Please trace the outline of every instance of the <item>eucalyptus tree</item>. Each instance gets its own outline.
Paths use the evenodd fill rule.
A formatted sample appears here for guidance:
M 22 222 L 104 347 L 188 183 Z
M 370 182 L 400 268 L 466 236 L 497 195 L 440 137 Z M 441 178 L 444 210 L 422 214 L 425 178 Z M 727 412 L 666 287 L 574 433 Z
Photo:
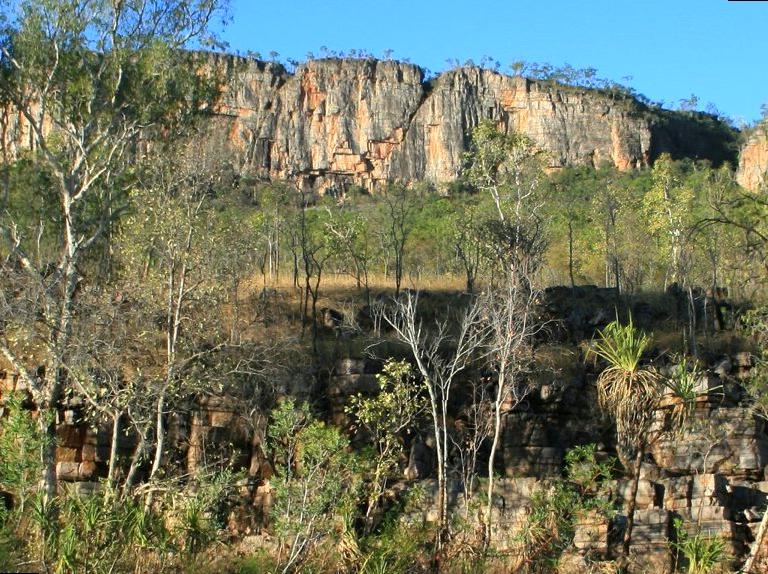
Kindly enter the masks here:
M 327 223 L 330 217 L 330 212 L 317 206 L 310 205 L 311 197 L 302 191 L 300 199 L 300 208 L 296 215 L 298 219 L 296 224 L 297 246 L 300 255 L 304 277 L 304 283 L 302 297 L 302 336 L 309 322 L 307 315 L 310 314 L 311 319 L 313 350 L 317 354 L 318 327 L 317 312 L 317 305 L 320 293 L 320 287 L 323 274 L 338 245 L 335 237 L 327 233 Z
M 371 263 L 374 255 L 373 245 L 370 239 L 372 234 L 371 226 L 364 214 L 359 211 L 340 206 L 335 208 L 327 207 L 328 218 L 325 224 L 325 228 L 332 253 L 336 259 L 337 269 L 341 269 L 351 274 L 355 280 L 357 289 L 363 289 L 367 304 L 370 305 L 370 286 L 369 279 Z
M 688 237 L 688 231 L 692 224 L 692 208 L 695 197 L 679 166 L 675 164 L 667 154 L 663 154 L 655 163 L 652 172 L 652 185 L 644 200 L 644 207 L 651 231 L 659 240 L 662 254 L 668 263 L 667 282 L 676 282 L 683 285 L 690 260 Z
M 174 397 L 189 392 L 190 385 L 204 381 L 199 373 L 190 376 L 197 361 L 225 345 L 232 337 L 215 337 L 214 332 L 223 327 L 220 315 L 205 312 L 222 304 L 228 291 L 226 282 L 216 279 L 223 263 L 234 258 L 230 248 L 238 245 L 233 238 L 224 235 L 225 227 L 219 223 L 222 213 L 213 209 L 214 194 L 228 191 L 234 179 L 216 150 L 208 152 L 197 137 L 179 143 L 148 165 L 131 195 L 135 206 L 121 230 L 122 284 L 157 320 L 163 340 L 158 370 L 151 374 L 150 394 L 154 405 L 154 456 L 149 478 L 154 477 L 160 469 L 165 446 L 166 430 L 165 419 Z
M 542 187 L 544 175 L 543 154 L 526 135 L 516 132 L 504 133 L 492 122 L 484 121 L 473 130 L 471 146 L 465 157 L 466 165 L 464 176 L 467 182 L 481 193 L 491 197 L 496 209 L 496 218 L 487 220 L 482 233 L 486 255 L 504 280 L 521 281 L 521 288 L 530 288 L 526 284 L 532 277 L 532 272 L 540 263 L 546 246 L 543 215 L 544 200 Z
M 543 158 L 531 139 L 519 132 L 503 133 L 492 122 L 483 122 L 472 132 L 472 144 L 466 158 L 467 162 L 466 177 L 469 183 L 481 192 L 491 196 L 496 209 L 496 219 L 486 220 L 484 227 L 485 250 L 498 274 L 478 303 L 482 307 L 486 332 L 483 343 L 495 379 L 491 396 L 492 424 L 490 453 L 488 461 L 488 486 L 485 513 L 485 544 L 489 542 L 491 531 L 495 462 L 503 427 L 505 414 L 516 407 L 530 391 L 524 375 L 532 358 L 533 337 L 540 327 L 535 315 L 536 292 L 534 279 L 542 261 L 546 244 L 543 220 Z
M 382 192 L 382 205 L 384 221 L 382 225 L 382 242 L 393 257 L 394 261 L 395 297 L 399 296 L 403 277 L 406 243 L 413 228 L 414 218 L 419 209 L 417 198 L 413 190 L 410 190 L 399 184 L 391 184 Z
M 753 193 L 734 186 L 732 181 L 724 181 L 724 174 L 717 173 L 707 191 L 708 212 L 696 223 L 696 230 L 712 230 L 717 237 L 721 237 L 724 232 L 735 234 L 741 251 L 747 259 L 739 266 L 745 280 L 763 285 L 768 279 L 768 202 L 765 191 L 768 187 L 764 186 L 760 192 Z
M 539 208 L 540 187 L 543 182 L 543 154 L 529 137 L 522 133 L 513 131 L 506 133 L 490 120 L 482 121 L 472 132 L 470 148 L 465 157 L 466 166 L 464 176 L 469 184 L 482 193 L 488 194 L 492 197 L 500 222 L 511 218 L 515 223 Z
M 449 236 L 453 243 L 457 258 L 464 273 L 466 281 L 466 290 L 469 294 L 474 292 L 478 278 L 483 268 L 484 256 L 482 229 L 484 222 L 483 215 L 480 206 L 465 202 L 456 205 L 456 211 L 451 219 L 452 227 Z
M 345 410 L 354 417 L 361 428 L 369 434 L 372 447 L 370 478 L 366 490 L 367 496 L 365 518 L 365 532 L 369 534 L 374 525 L 373 514 L 379 505 L 388 483 L 398 469 L 398 463 L 404 452 L 402 434 L 411 430 L 426 405 L 418 390 L 411 365 L 406 361 L 398 361 L 390 359 L 384 365 L 381 373 L 375 376 L 380 391 L 375 397 L 366 397 L 360 394 L 353 396 Z
M 19 304 L 23 309 L 12 317 L 0 336 L 0 353 L 26 383 L 43 415 L 39 419 L 50 437 L 55 432 L 53 414 L 67 384 L 67 365 L 75 322 L 88 318 L 74 313 L 89 254 L 113 224 L 125 206 L 123 193 L 139 149 L 139 133 L 162 129 L 200 108 L 208 81 L 196 72 L 183 48 L 204 45 L 213 39 L 209 27 L 224 7 L 222 0 L 123 0 L 1 0 L 0 12 L 6 17 L 0 24 L 0 98 L 7 109 L 18 115 L 17 133 L 28 132 L 33 161 L 47 176 L 47 188 L 36 192 L 53 192 L 58 202 L 56 253 L 50 261 L 33 256 L 35 231 L 18 227 L 13 213 L 3 218 L 1 231 L 4 238 L 3 271 L 17 276 L 34 296 Z M 50 496 L 57 491 L 53 441 L 43 453 L 45 490 Z M 33 356 L 24 351 L 32 346 L 37 350 Z

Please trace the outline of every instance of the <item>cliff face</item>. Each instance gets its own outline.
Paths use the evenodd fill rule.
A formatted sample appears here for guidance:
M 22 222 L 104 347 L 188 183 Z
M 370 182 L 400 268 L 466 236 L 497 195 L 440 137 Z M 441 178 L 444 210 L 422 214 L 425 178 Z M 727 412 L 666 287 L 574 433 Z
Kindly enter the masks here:
M 346 180 L 369 188 L 384 180 L 446 182 L 455 179 L 460 170 L 469 132 L 483 119 L 492 119 L 505 130 L 519 130 L 529 135 L 549 154 L 551 167 L 609 162 L 622 169 L 647 165 L 651 158 L 651 123 L 632 101 L 615 101 L 593 92 L 551 86 L 472 67 L 445 73 L 426 84 L 420 67 L 391 61 L 333 60 L 311 61 L 300 67 L 294 75 L 287 75 L 281 67 L 218 56 L 216 65 L 228 67 L 230 78 L 215 120 L 217 133 L 227 138 L 240 169 L 262 177 L 294 178 L 311 187 L 329 187 Z
M 768 123 L 763 123 L 750 137 L 740 151 L 737 178 L 738 183 L 749 190 L 756 191 L 768 181 Z
M 321 190 L 353 183 L 371 189 L 383 182 L 392 180 L 407 183 L 423 180 L 439 183 L 453 181 L 459 174 L 470 131 L 483 119 L 493 119 L 502 129 L 523 131 L 548 153 L 550 167 L 610 163 L 621 169 L 646 166 L 660 153 L 667 151 L 678 157 L 708 158 L 717 163 L 736 159 L 730 148 L 735 132 L 719 122 L 702 126 L 694 119 L 670 112 L 653 111 L 629 98 L 613 98 L 599 92 L 506 76 L 480 68 L 462 68 L 444 73 L 427 83 L 421 67 L 394 61 L 325 59 L 306 62 L 291 75 L 280 65 L 219 54 L 201 54 L 202 67 L 222 71 L 227 79 L 212 122 L 210 137 L 224 145 L 240 172 L 259 178 L 292 179 L 306 189 Z M 6 110 L 0 126 L 6 147 L 29 147 L 29 132 L 12 110 Z

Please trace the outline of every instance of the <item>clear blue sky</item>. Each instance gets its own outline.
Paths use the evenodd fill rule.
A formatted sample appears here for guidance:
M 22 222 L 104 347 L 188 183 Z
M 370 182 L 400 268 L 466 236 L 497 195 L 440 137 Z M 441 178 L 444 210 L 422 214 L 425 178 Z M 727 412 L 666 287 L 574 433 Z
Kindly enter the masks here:
M 670 107 L 695 93 L 702 109 L 709 102 L 736 120 L 753 121 L 759 117 L 761 104 L 768 102 L 768 2 L 729 2 L 725 0 L 583 0 L 472 0 L 356 0 L 232 0 L 232 21 L 222 35 L 232 51 L 277 52 L 282 56 L 303 60 L 309 50 L 317 54 L 321 45 L 333 50 L 364 49 L 378 56 L 390 48 L 397 59 L 409 58 L 412 62 L 436 72 L 446 68 L 446 59 L 476 59 L 489 54 L 505 67 L 514 60 L 598 68 L 599 76 L 617 80 L 632 75 L 631 86 L 641 93 Z

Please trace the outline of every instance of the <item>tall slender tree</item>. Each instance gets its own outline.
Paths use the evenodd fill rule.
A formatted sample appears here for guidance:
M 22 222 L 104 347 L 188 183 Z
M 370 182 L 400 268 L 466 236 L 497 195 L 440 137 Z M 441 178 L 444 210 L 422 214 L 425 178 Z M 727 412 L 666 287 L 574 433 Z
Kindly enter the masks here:
M 119 192 L 132 168 L 126 156 L 137 157 L 139 134 L 160 129 L 200 106 L 198 87 L 208 83 L 196 72 L 183 48 L 202 45 L 213 39 L 208 27 L 224 7 L 222 0 L 18 0 L 0 0 L 0 13 L 7 16 L 0 31 L 0 97 L 6 110 L 18 115 L 17 132 L 28 131 L 35 164 L 48 175 L 45 182 L 58 201 L 54 259 L 44 260 L 31 254 L 35 244 L 31 230 L 18 227 L 13 210 L 0 227 L 4 241 L 3 273 L 14 274 L 36 295 L 18 304 L 18 312 L 0 335 L 0 352 L 25 381 L 43 415 L 39 419 L 50 437 L 54 432 L 54 413 L 67 385 L 67 366 L 75 322 L 85 317 L 74 313 L 79 292 L 85 279 L 87 256 L 120 214 L 125 204 Z M 45 491 L 51 496 L 57 491 L 53 440 L 43 453 Z M 32 346 L 39 351 L 33 356 L 24 351 Z

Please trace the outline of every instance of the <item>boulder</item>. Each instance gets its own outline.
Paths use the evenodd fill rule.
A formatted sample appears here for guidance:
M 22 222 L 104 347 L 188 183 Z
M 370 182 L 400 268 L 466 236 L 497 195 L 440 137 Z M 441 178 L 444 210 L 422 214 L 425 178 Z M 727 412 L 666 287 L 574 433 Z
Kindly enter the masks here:
M 406 479 L 412 480 L 428 478 L 432 474 L 434 465 L 434 454 L 432 449 L 423 441 L 416 439 L 411 446 L 408 462 L 404 475 Z

